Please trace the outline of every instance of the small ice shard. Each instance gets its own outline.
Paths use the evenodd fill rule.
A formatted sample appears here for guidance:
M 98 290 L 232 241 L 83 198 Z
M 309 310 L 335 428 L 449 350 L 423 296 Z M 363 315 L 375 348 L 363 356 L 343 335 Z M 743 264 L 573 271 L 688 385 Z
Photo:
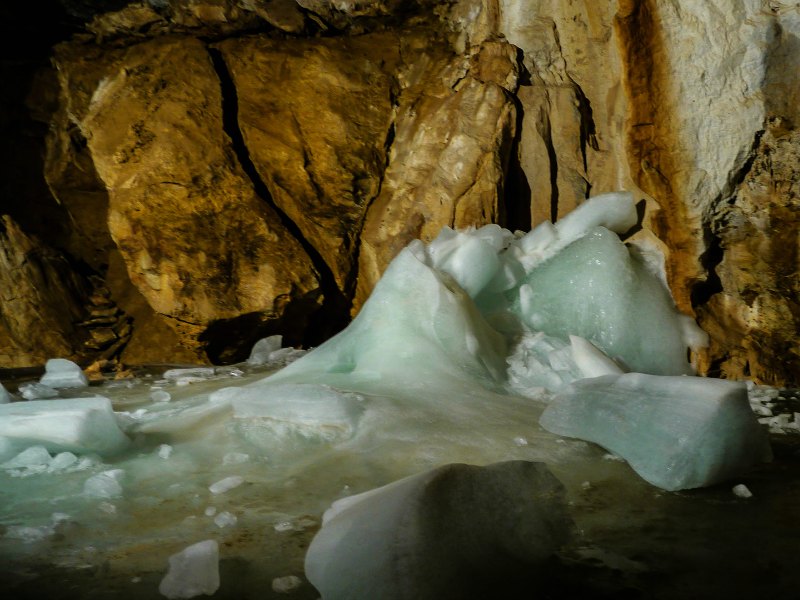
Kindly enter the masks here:
M 229 452 L 224 455 L 222 461 L 223 465 L 232 465 L 241 464 L 246 462 L 250 460 L 249 454 L 238 452 Z
M 336 441 L 350 438 L 355 432 L 358 421 L 363 409 L 361 397 L 356 394 L 342 392 L 326 385 L 306 384 L 285 384 L 274 386 L 242 389 L 232 400 L 234 415 L 236 419 L 258 420 L 260 426 L 269 430 L 269 436 L 284 436 L 294 434 L 306 439 L 316 439 L 324 441 Z
M 215 371 L 213 367 L 194 367 L 190 368 L 180 368 L 170 369 L 164 372 L 163 376 L 165 380 L 176 382 L 179 380 L 185 380 L 190 379 L 193 381 L 200 381 L 208 379 L 215 375 Z
M 85 481 L 83 490 L 86 495 L 99 498 L 104 498 L 108 499 L 122 496 L 123 490 L 120 482 L 124 475 L 124 470 L 120 469 L 112 469 L 100 473 L 89 478 Z
M 77 456 L 70 452 L 62 452 L 54 456 L 48 467 L 48 472 L 57 472 L 66 470 L 78 464 L 79 460 Z
M 528 444 L 528 442 L 526 438 L 519 436 L 513 439 L 514 444 L 521 447 L 529 445 Z
M 527 582 L 535 589 L 535 566 L 540 566 L 569 539 L 572 527 L 563 498 L 563 487 L 542 463 L 512 461 L 481 467 L 459 464 L 448 465 L 394 482 L 386 486 L 334 502 L 323 518 L 323 526 L 313 540 L 306 555 L 305 570 L 307 578 L 327 600 L 379 598 L 387 600 L 410 598 L 421 600 L 447 598 L 507 597 L 499 587 Z
M 97 453 L 103 456 L 112 455 L 126 448 L 130 442 L 119 426 L 109 400 L 102 397 L 47 400 L 32 402 L 19 402 L 0 405 L 0 436 L 4 436 L 20 446 L 43 445 L 51 452 L 70 451 L 79 454 Z
M 747 499 L 753 496 L 752 492 L 748 489 L 746 485 L 742 484 L 736 484 L 732 489 L 733 494 L 737 497 Z
M 158 449 L 158 456 L 163 459 L 169 459 L 173 451 L 173 447 L 167 444 L 161 444 Z
M 219 528 L 223 528 L 233 526 L 237 523 L 238 519 L 235 515 L 227 511 L 223 511 L 218 514 L 214 517 L 214 522 Z
M 625 372 L 611 359 L 593 344 L 584 338 L 570 334 L 569 338 L 571 345 L 573 358 L 576 364 L 586 378 L 598 377 L 604 375 L 619 375 Z
M 275 524 L 273 529 L 277 532 L 285 532 L 294 530 L 294 525 L 289 521 L 284 521 Z
M 540 425 L 553 433 L 594 442 L 626 460 L 639 475 L 652 484 L 667 490 L 679 490 L 706 486 L 738 475 L 771 455 L 766 435 L 755 419 L 748 402 L 746 387 L 737 382 L 696 377 L 671 377 L 629 373 L 621 375 L 610 375 L 577 381 L 555 396 L 540 418 Z
M 41 466 L 49 466 L 52 459 L 50 454 L 44 446 L 31 446 L 21 452 L 16 456 L 0 465 L 0 468 L 7 470 Z
M 169 402 L 171 399 L 171 395 L 167 391 L 159 389 L 154 389 L 150 394 L 150 399 L 154 402 Z
M 55 389 L 85 387 L 89 385 L 88 380 L 79 365 L 69 360 L 60 358 L 48 359 L 45 365 L 46 373 L 40 378 L 40 383 Z
M 204 512 L 205 516 L 212 517 L 216 514 L 217 510 L 215 506 L 210 506 L 206 508 Z
M 169 569 L 159 586 L 159 593 L 170 599 L 186 599 L 201 595 L 213 595 L 220 586 L 219 569 L 219 550 L 218 543 L 214 540 L 206 540 L 189 546 L 180 552 L 169 557 Z
M 208 489 L 213 495 L 221 494 L 231 490 L 241 485 L 244 481 L 243 477 L 239 476 L 229 476 L 210 485 Z
M 0 404 L 4 404 L 9 403 L 13 400 L 13 397 L 6 389 L 1 382 L 0 384 Z
M 38 383 L 30 383 L 19 386 L 19 392 L 25 400 L 39 400 L 55 398 L 59 395 L 57 390 L 49 386 Z
M 302 580 L 298 577 L 293 575 L 273 578 L 271 586 L 274 592 L 287 594 L 292 592 L 302 585 Z
M 274 335 L 262 339 L 256 342 L 252 348 L 251 353 L 246 362 L 251 366 L 259 366 L 267 364 L 271 362 L 270 357 L 273 352 L 281 349 L 282 339 L 282 335 Z

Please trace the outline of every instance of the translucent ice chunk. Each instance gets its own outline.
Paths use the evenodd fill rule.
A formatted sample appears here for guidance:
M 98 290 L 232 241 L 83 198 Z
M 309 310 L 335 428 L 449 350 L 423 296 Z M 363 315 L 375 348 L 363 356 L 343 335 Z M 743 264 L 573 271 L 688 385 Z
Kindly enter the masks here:
M 325 514 L 322 528 L 313 540 L 306 555 L 305 568 L 306 576 L 325 598 L 403 598 L 428 599 L 474 597 L 472 586 L 495 582 L 499 578 L 513 586 L 515 577 L 527 577 L 532 567 L 545 561 L 569 538 L 571 526 L 563 500 L 563 487 L 542 463 L 514 461 L 482 467 L 454 464 L 400 480 L 386 486 L 335 502 Z M 517 573 L 508 567 L 517 564 Z M 494 597 L 506 597 L 501 591 Z
M 597 227 L 601 226 L 616 233 L 624 233 L 636 225 L 638 218 L 632 194 L 628 192 L 612 192 L 593 197 L 587 200 L 558 221 L 555 225 L 559 239 L 565 243 L 572 242 Z
M 107 499 L 114 498 L 121 496 L 123 492 L 121 481 L 124 476 L 124 470 L 120 469 L 111 469 L 92 476 L 85 481 L 83 491 L 88 496 Z
M 0 384 L 0 404 L 4 404 L 8 403 L 12 401 L 13 397 L 6 389 L 1 382 Z
M 224 493 L 237 487 L 244 483 L 243 477 L 239 476 L 229 476 L 210 485 L 209 490 L 211 493 L 216 495 Z
M 72 388 L 88 386 L 88 380 L 80 367 L 73 362 L 66 359 L 57 358 L 47 360 L 45 367 L 46 371 L 40 380 L 40 383 L 56 389 L 65 388 Z
M 201 595 L 213 595 L 220 586 L 219 567 L 219 550 L 218 543 L 214 540 L 206 540 L 192 545 L 169 557 L 169 569 L 159 586 L 159 593 L 170 599 L 186 599 Z
M 31 446 L 23 451 L 13 458 L 3 463 L 0 468 L 8 470 L 9 469 L 27 468 L 33 466 L 48 466 L 52 459 L 50 454 L 44 446 Z
M 170 369 L 164 372 L 163 376 L 166 380 L 175 381 L 189 379 L 201 381 L 212 377 L 215 375 L 215 371 L 213 367 L 192 367 L 190 368 L 180 368 Z
M 105 456 L 112 455 L 126 448 L 130 442 L 118 425 L 109 400 L 101 397 L 71 399 L 45 400 L 33 402 L 19 402 L 0 405 L 0 436 L 3 436 L 24 447 L 36 444 L 42 445 L 50 451 L 71 451 L 79 454 L 96 453 Z
M 230 527 L 236 525 L 238 520 L 235 515 L 227 511 L 223 511 L 214 517 L 214 523 L 220 528 Z
M 277 593 L 286 594 L 291 593 L 302 585 L 302 581 L 299 577 L 292 575 L 280 577 L 273 579 L 271 584 L 272 590 Z
M 270 363 L 270 355 L 281 348 L 282 340 L 282 335 L 274 335 L 260 340 L 255 343 L 247 360 L 247 364 L 253 366 L 264 365 Z
M 49 386 L 38 383 L 30 383 L 19 386 L 19 392 L 25 400 L 39 400 L 43 399 L 56 398 L 59 394 L 57 390 Z
M 742 383 L 696 377 L 668 377 L 630 373 L 577 381 L 556 396 L 541 416 L 540 425 L 553 433 L 594 442 L 625 459 L 640 476 L 654 485 L 670 491 L 706 486 L 738 475 L 770 456 L 766 434 L 758 424 L 749 406 L 746 388 Z
M 587 340 L 578 336 L 569 335 L 571 346 L 573 359 L 582 372 L 584 377 L 591 378 L 606 375 L 618 375 L 624 372 L 620 367 L 593 344 Z
M 347 439 L 353 435 L 360 416 L 363 411 L 362 398 L 356 394 L 341 392 L 329 386 L 312 384 L 285 384 L 242 390 L 232 401 L 234 417 L 238 419 L 257 419 L 275 435 L 295 434 L 310 439 L 315 438 L 326 441 Z
M 633 258 L 615 234 L 599 226 L 530 272 L 525 279 L 527 288 L 521 288 L 519 298 L 513 301 L 512 308 L 529 328 L 566 339 L 571 335 L 577 335 L 590 341 L 611 358 L 621 358 L 632 371 L 673 376 L 692 372 L 687 360 L 687 343 L 683 336 L 683 325 L 669 292 L 655 276 Z

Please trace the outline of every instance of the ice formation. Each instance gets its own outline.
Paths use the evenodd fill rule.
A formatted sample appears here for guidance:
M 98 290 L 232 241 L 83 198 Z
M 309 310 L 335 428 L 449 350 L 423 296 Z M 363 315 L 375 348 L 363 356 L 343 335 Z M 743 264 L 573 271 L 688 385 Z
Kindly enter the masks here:
M 170 599 L 186 599 L 201 595 L 213 595 L 220 586 L 219 565 L 219 546 L 215 540 L 206 540 L 192 545 L 169 557 L 169 570 L 159 586 L 159 593 Z
M 103 397 L 82 398 L 17 402 L 0 405 L 0 439 L 4 438 L 9 442 L 8 451 L 19 450 L 32 445 L 42 445 L 50 451 L 69 451 L 81 454 L 95 453 L 105 456 L 113 455 L 125 449 L 129 444 L 129 440 L 119 427 L 110 401 Z
M 700 487 L 723 481 L 770 457 L 770 452 L 765 432 L 756 421 L 749 405 L 746 387 L 743 383 L 694 377 L 656 376 L 637 373 L 609 375 L 577 381 L 555 397 L 539 419 L 542 426 L 557 434 L 593 441 L 625 459 L 638 474 L 651 483 L 666 490 L 676 490 Z
M 0 382 L 0 404 L 4 404 L 8 403 L 12 401 L 13 397 Z
M 305 574 L 326 600 L 381 598 L 388 600 L 412 598 L 418 599 L 502 597 L 496 581 L 507 586 L 515 584 L 517 579 L 525 579 L 570 538 L 571 526 L 564 501 L 562 486 L 543 464 L 525 461 L 512 461 L 481 467 L 459 464 L 451 464 L 397 481 L 386 486 L 335 502 L 323 517 L 323 526 L 312 542 L 306 556 Z
M 45 367 L 45 374 L 40 378 L 40 383 L 55 389 L 84 387 L 88 386 L 88 380 L 80 367 L 73 362 L 66 359 L 54 358 L 47 361 Z

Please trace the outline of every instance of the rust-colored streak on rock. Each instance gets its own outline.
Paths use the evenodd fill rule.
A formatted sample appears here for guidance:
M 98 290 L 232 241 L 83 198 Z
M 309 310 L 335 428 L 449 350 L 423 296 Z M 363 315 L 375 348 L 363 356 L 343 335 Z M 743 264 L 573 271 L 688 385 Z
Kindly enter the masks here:
M 691 292 L 694 285 L 706 277 L 698 259 L 701 248 L 700 224 L 687 213 L 685 201 L 673 187 L 672 180 L 677 169 L 672 150 L 680 147 L 670 120 L 669 108 L 662 100 L 668 92 L 670 83 L 656 15 L 652 1 L 623 1 L 614 23 L 622 59 L 625 64 L 623 82 L 628 98 L 629 116 L 627 124 L 628 150 L 631 177 L 640 188 L 658 201 L 660 209 L 650 216 L 649 226 L 667 246 L 669 250 L 666 262 L 667 278 L 678 308 L 688 314 L 693 314 Z

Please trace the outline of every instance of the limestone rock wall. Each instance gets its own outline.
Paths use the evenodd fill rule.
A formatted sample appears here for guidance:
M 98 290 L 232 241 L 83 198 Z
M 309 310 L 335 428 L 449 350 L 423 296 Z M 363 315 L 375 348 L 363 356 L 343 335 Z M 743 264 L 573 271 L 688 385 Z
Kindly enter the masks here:
M 52 54 L 55 70 L 37 79 L 27 105 L 36 120 L 49 125 L 43 174 L 52 197 L 44 212 L 58 215 L 58 232 L 19 205 L 3 209 L 32 233 L 46 235 L 52 252 L 107 285 L 112 300 L 132 319 L 129 343 L 120 345 L 123 360 L 147 360 L 147 338 L 161 339 L 163 351 L 149 360 L 234 360 L 260 335 L 283 332 L 292 342 L 319 343 L 360 307 L 391 258 L 412 238 L 431 239 L 444 224 L 458 227 L 496 222 L 515 229 L 562 217 L 592 194 L 627 188 L 637 194 L 642 220 L 637 236 L 658 240 L 666 255 L 666 274 L 679 308 L 697 318 L 712 340 L 708 350 L 694 359 L 702 372 L 800 386 L 800 307 L 798 303 L 798 124 L 800 120 L 800 11 L 793 1 L 606 0 L 598 3 L 551 0 L 496 0 L 340 2 L 297 0 L 172 0 L 165 2 L 61 1 L 77 28 Z M 26 364 L 67 347 L 44 338 L 38 351 L 0 358 L 4 366 Z

